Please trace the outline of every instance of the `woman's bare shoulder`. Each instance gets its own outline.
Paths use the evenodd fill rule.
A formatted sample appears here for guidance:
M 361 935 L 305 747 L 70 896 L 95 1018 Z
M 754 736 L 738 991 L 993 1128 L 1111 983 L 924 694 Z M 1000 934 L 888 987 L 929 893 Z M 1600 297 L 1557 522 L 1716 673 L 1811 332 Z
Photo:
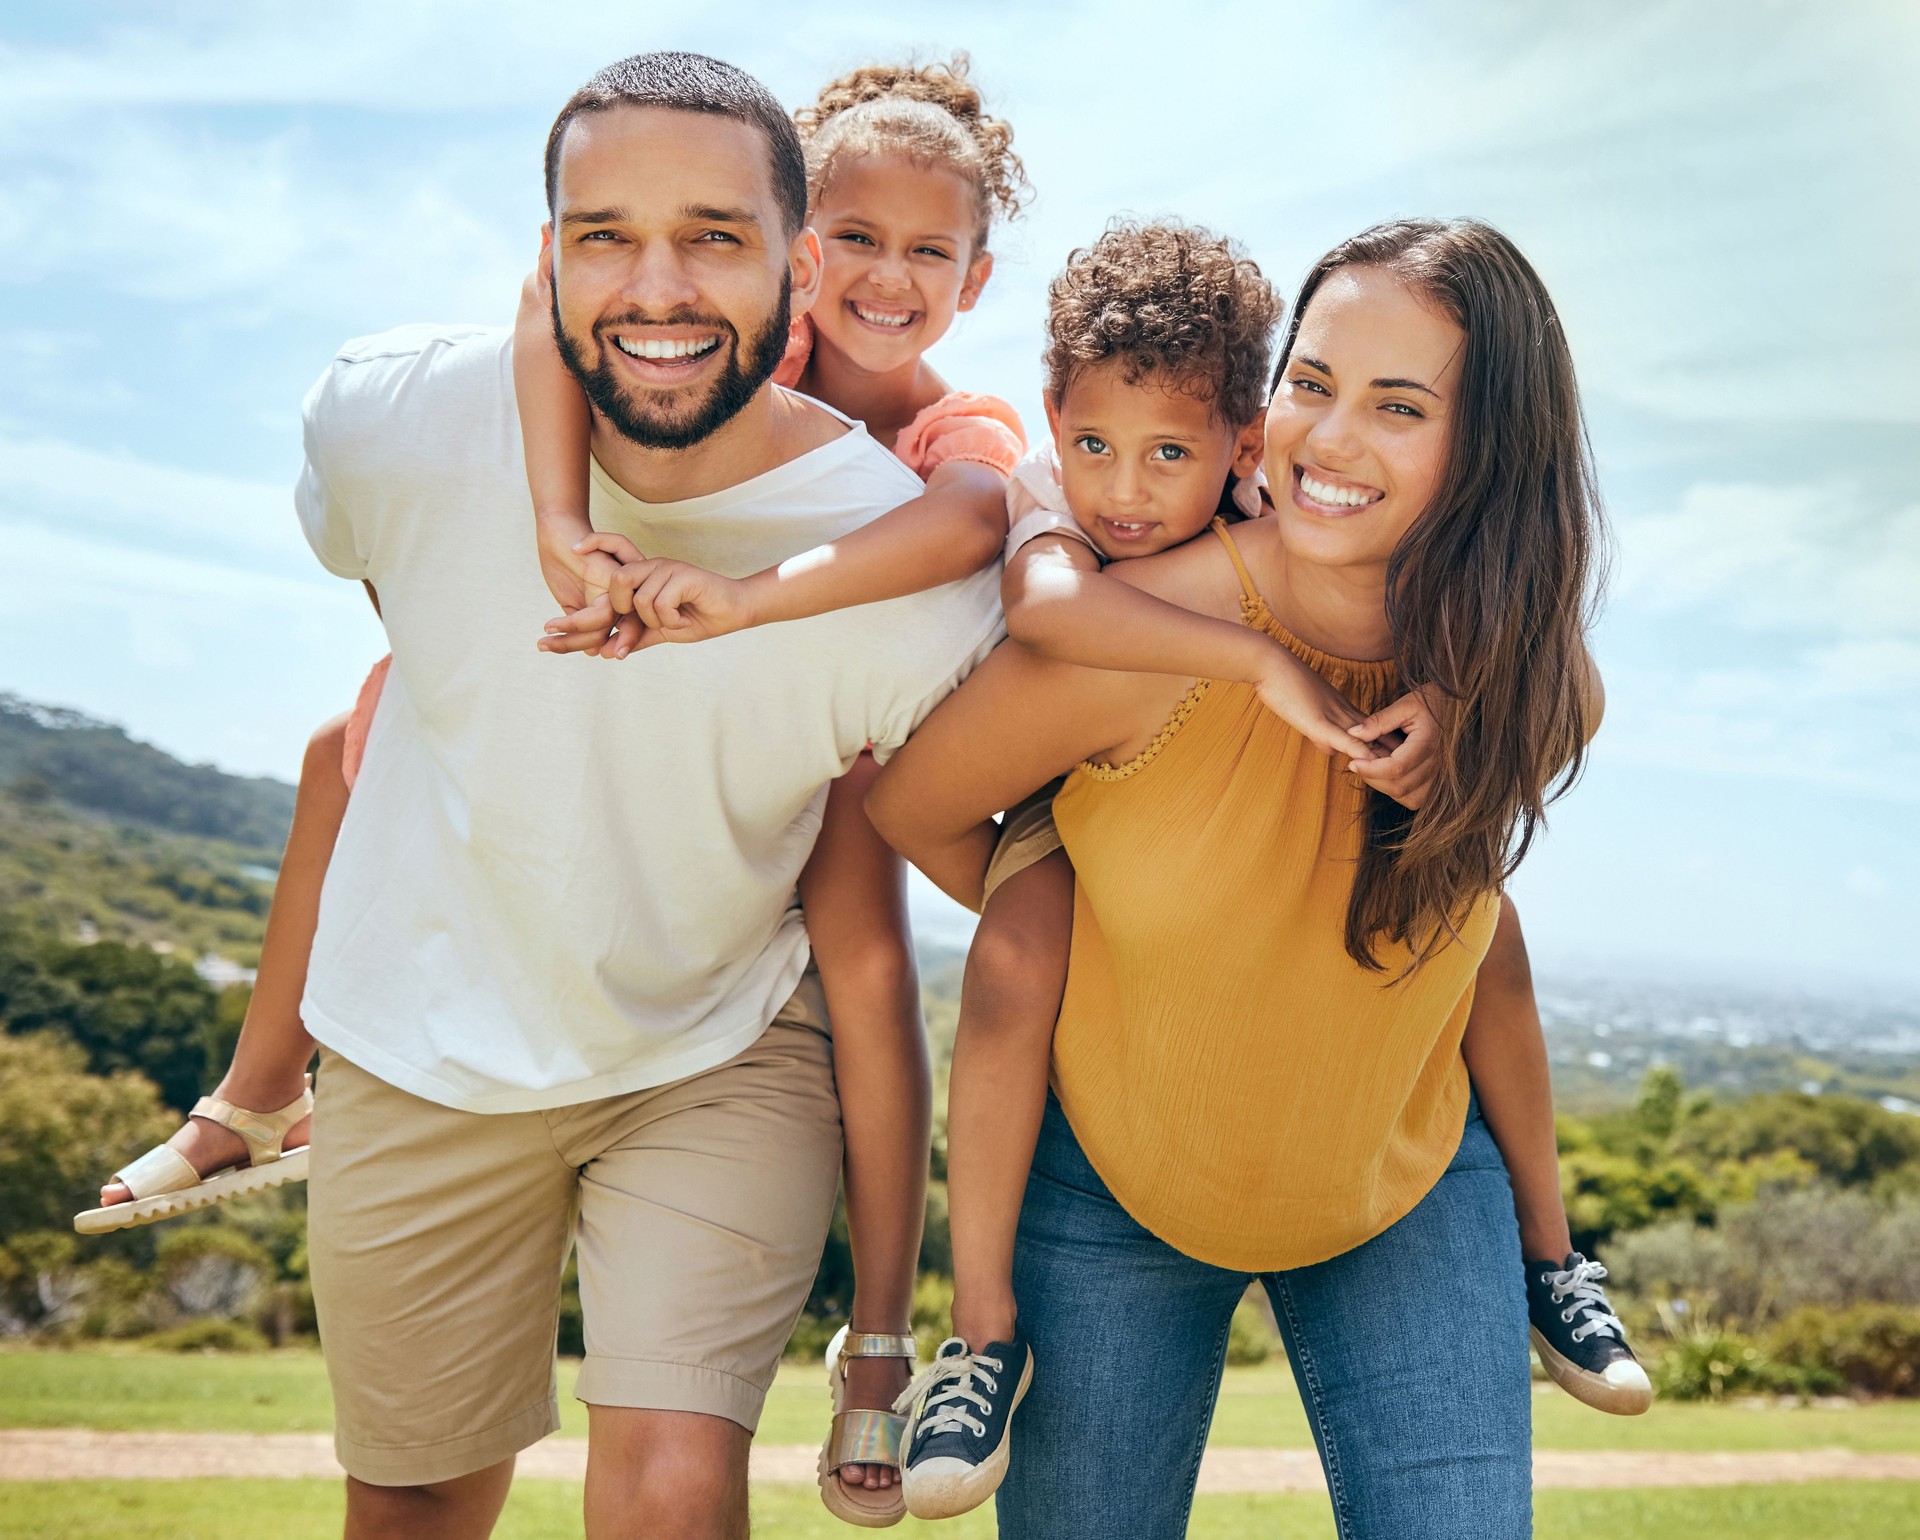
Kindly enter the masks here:
M 1239 587 L 1231 561 L 1220 539 L 1209 529 L 1181 544 L 1153 555 L 1111 564 L 1106 572 L 1161 599 L 1202 614 L 1231 618 L 1239 617 Z

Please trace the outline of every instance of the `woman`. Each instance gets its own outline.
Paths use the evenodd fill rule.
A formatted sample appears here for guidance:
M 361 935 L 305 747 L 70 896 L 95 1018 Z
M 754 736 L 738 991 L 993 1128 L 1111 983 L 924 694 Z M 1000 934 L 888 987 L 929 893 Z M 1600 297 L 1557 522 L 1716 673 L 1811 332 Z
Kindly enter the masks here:
M 1597 709 L 1582 639 L 1587 580 L 1599 524 L 1572 368 L 1549 298 L 1526 260 L 1495 230 L 1464 222 L 1384 224 L 1334 249 L 1309 275 L 1289 330 L 1265 437 L 1278 514 L 1125 566 L 1124 576 L 1166 599 L 1268 631 L 1367 712 L 1414 685 L 1442 703 L 1439 766 L 1418 814 L 1369 793 L 1239 685 L 1077 669 L 1003 647 L 932 717 L 883 775 L 870 803 L 880 829 L 951 895 L 978 904 L 989 815 L 1071 769 L 1054 814 L 1079 880 L 1069 981 L 1055 1040 L 1050 1103 L 1020 1225 L 1015 1284 L 1027 1337 L 1043 1348 L 999 1503 L 1005 1539 L 1183 1534 L 1236 1302 L 1252 1277 L 1270 1294 L 1317 1435 L 1341 1536 L 1517 1537 L 1531 1527 L 1527 1317 L 1511 1191 L 1491 1137 L 1474 1110 L 1460 1047 L 1474 976 L 1495 927 L 1501 889 L 1551 794 L 1577 767 Z

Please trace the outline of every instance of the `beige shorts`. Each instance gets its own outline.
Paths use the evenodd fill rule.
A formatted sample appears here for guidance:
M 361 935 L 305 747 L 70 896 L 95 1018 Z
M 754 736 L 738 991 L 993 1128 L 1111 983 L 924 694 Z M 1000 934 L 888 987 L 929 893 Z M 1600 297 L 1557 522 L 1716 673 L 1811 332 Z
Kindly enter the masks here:
M 1005 814 L 999 838 L 985 875 L 983 904 L 1003 882 L 1064 847 L 1053 820 L 1052 802 L 1062 783 L 1056 779 Z
M 416 1098 L 328 1051 L 318 1079 L 309 1189 L 311 1274 L 334 1401 L 338 1458 L 351 1476 L 376 1485 L 416 1485 L 449 1479 L 504 1460 L 559 1427 L 553 1365 L 562 1269 L 577 1241 L 586 1353 L 575 1394 L 589 1404 L 689 1411 L 725 1417 L 751 1430 L 817 1269 L 835 1200 L 842 1134 L 822 994 L 811 971 L 762 1037 L 730 1062 L 682 1081 L 578 1105 L 530 1113 L 474 1114 Z

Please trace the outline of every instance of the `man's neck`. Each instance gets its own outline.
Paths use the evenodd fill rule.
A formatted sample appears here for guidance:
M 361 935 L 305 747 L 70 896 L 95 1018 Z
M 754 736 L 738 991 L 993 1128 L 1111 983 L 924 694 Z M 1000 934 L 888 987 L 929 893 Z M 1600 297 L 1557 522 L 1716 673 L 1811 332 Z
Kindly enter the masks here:
M 699 443 L 680 450 L 647 449 L 620 434 L 596 411 L 593 415 L 590 444 L 594 458 L 618 485 L 642 503 L 672 503 L 700 497 L 742 484 L 827 443 L 847 430 L 829 414 L 769 385 L 763 387 L 734 418 Z

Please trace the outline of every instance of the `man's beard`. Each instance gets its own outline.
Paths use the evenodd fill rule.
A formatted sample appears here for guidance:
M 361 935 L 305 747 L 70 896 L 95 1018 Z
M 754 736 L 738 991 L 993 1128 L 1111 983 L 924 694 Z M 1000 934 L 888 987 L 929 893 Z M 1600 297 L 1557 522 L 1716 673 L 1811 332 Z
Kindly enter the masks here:
M 680 450 L 699 444 L 737 415 L 772 376 L 784 355 L 791 321 L 791 274 L 783 276 L 778 303 L 763 326 L 743 349 L 737 330 L 723 318 L 682 310 L 657 320 L 632 313 L 595 323 L 594 336 L 600 348 L 600 363 L 589 366 L 584 348 L 566 329 L 560 315 L 556 284 L 552 304 L 553 333 L 560 355 L 590 401 L 620 435 L 647 449 Z M 722 334 L 727 356 L 720 374 L 686 416 L 671 415 L 671 408 L 685 392 L 679 389 L 637 399 L 623 388 L 607 353 L 618 346 L 605 334 L 608 328 L 639 324 L 710 326 Z

